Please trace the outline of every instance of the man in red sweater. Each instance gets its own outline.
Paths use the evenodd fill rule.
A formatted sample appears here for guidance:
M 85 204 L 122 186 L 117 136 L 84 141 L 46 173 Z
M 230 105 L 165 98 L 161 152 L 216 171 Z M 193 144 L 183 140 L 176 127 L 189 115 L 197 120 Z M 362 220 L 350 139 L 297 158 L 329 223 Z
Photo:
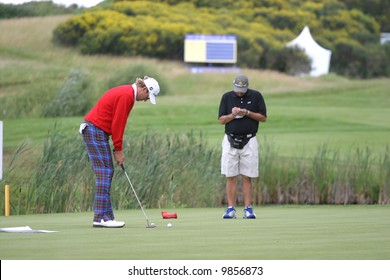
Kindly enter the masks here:
M 125 223 L 121 221 L 116 221 L 114 216 L 110 198 L 110 191 L 114 168 L 112 154 L 118 165 L 123 165 L 125 157 L 123 151 L 123 137 L 127 122 L 128 117 L 134 105 L 135 101 L 145 101 L 150 100 L 152 104 L 156 104 L 156 97 L 160 90 L 159 84 L 155 79 L 145 76 L 143 79 L 137 78 L 135 83 L 131 85 L 124 85 L 113 88 L 107 91 L 85 117 L 80 129 L 96 178 L 96 188 L 94 202 L 94 210 L 93 227 L 116 228 L 124 227 Z M 109 136 L 111 136 L 114 148 L 112 153 L 109 142 Z

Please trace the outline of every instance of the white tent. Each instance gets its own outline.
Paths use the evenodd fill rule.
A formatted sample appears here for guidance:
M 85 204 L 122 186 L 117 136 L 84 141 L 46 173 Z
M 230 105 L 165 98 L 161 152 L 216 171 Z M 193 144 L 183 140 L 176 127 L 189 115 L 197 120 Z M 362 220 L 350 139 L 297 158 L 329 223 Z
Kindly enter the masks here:
M 331 56 L 331 51 L 322 47 L 315 41 L 311 35 L 309 28 L 305 26 L 301 33 L 295 39 L 291 41 L 286 44 L 287 47 L 291 47 L 296 46 L 303 50 L 307 56 L 311 59 L 312 63 L 311 64 L 311 71 L 309 74 L 310 76 L 317 77 L 329 73 L 330 60 Z

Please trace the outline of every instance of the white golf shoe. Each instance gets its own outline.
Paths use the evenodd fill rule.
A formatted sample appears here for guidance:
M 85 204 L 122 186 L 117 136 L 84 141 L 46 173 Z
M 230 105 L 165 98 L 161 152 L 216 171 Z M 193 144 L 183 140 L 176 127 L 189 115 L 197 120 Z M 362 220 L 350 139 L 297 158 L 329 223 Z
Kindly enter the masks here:
M 121 228 L 125 226 L 125 222 L 121 221 L 110 220 L 106 221 L 103 220 L 103 219 L 99 222 L 93 222 L 93 227 L 106 228 Z

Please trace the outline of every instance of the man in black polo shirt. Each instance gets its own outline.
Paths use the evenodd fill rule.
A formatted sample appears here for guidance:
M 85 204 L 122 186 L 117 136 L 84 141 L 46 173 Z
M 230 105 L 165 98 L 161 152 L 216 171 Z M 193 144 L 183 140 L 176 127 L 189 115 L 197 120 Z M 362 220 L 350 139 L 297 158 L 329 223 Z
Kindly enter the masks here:
M 236 212 L 235 208 L 237 188 L 237 183 L 238 175 L 241 175 L 245 207 L 244 212 L 244 218 L 257 218 L 251 206 L 253 189 L 252 178 L 258 177 L 258 143 L 255 136 L 258 131 L 259 122 L 265 122 L 267 119 L 266 106 L 263 97 L 259 91 L 248 89 L 249 84 L 247 76 L 242 75 L 238 75 L 233 82 L 233 91 L 226 92 L 222 97 L 219 109 L 219 122 L 225 126 L 225 134 L 222 144 L 221 173 L 227 177 L 226 190 L 228 207 L 222 218 L 236 218 Z

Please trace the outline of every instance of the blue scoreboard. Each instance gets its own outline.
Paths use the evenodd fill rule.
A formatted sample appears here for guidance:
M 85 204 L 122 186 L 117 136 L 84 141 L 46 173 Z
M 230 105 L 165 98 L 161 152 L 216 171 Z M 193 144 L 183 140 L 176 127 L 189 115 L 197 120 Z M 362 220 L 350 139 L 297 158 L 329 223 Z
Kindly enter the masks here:
M 236 36 L 230 35 L 214 35 L 192 34 L 188 34 L 185 36 L 184 49 L 184 61 L 190 63 L 230 63 L 234 64 L 237 60 L 237 43 Z

